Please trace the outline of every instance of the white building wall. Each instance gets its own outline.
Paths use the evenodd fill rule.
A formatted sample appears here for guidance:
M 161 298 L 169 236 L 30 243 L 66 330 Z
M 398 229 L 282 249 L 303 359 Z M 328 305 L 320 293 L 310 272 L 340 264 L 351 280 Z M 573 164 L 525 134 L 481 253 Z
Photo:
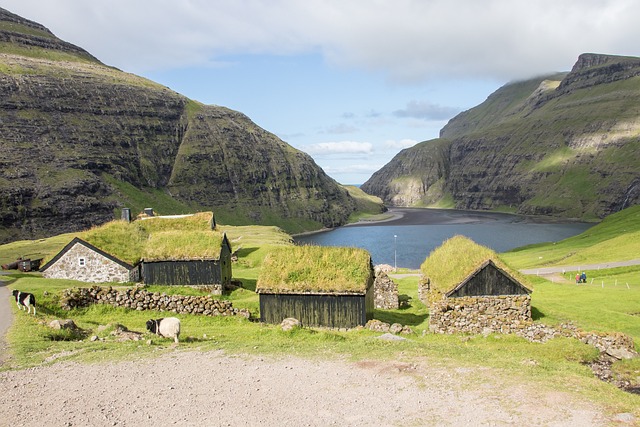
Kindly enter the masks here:
M 128 269 L 104 256 L 88 248 L 80 243 L 76 243 L 59 259 L 42 273 L 45 278 L 69 279 L 92 283 L 115 282 L 126 282 L 130 281 Z

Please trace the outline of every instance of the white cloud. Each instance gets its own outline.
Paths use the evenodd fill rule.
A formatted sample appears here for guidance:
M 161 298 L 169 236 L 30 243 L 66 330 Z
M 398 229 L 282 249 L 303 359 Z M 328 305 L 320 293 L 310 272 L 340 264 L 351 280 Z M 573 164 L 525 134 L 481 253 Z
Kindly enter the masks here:
M 342 174 L 363 175 L 369 175 L 375 172 L 384 166 L 383 164 L 354 164 L 350 165 L 339 166 L 333 165 L 323 166 L 323 170 L 329 174 L 344 175 Z
M 320 156 L 324 155 L 341 154 L 370 154 L 373 150 L 373 145 L 367 142 L 345 141 L 339 142 L 325 142 L 309 145 L 303 148 L 303 150 L 312 155 L 316 155 Z
M 388 140 L 384 142 L 384 147 L 387 148 L 395 150 L 400 150 L 411 147 L 418 143 L 418 141 L 411 139 L 403 139 L 398 141 L 394 140 Z
M 449 119 L 460 111 L 459 109 L 439 105 L 421 101 L 411 100 L 404 109 L 396 110 L 393 114 L 398 117 L 406 117 L 427 120 L 434 120 L 436 121 Z
M 234 1 L 112 0 L 105 2 L 77 0 L 4 0 L 2 7 L 45 25 L 60 37 L 85 48 L 108 64 L 134 72 L 195 65 L 214 64 L 225 60 L 225 55 L 262 54 L 287 55 L 320 51 L 330 64 L 379 72 L 396 82 L 417 82 L 434 76 L 457 77 L 484 77 L 503 81 L 551 71 L 568 70 L 581 52 L 595 52 L 638 56 L 640 2 L 633 0 L 430 0 L 384 0 L 373 2 L 333 0 L 238 0 Z

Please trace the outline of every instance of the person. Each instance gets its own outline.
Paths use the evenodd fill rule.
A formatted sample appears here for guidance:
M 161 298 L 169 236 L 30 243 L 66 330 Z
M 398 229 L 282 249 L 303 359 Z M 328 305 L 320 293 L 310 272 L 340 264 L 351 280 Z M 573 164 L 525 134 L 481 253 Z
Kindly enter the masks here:
M 580 283 L 580 275 L 581 274 L 577 273 L 575 278 L 576 282 L 576 284 Z
M 581 281 L 582 283 L 586 283 L 587 279 L 586 272 L 582 272 L 581 277 Z

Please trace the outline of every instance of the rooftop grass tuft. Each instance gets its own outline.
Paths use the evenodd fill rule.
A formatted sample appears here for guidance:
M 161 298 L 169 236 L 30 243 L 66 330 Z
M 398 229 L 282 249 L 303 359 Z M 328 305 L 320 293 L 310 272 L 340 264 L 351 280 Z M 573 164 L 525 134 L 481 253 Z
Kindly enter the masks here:
M 365 250 L 357 248 L 310 246 L 280 247 L 266 256 L 257 284 L 257 292 L 283 293 L 365 293 L 372 274 L 370 254 Z

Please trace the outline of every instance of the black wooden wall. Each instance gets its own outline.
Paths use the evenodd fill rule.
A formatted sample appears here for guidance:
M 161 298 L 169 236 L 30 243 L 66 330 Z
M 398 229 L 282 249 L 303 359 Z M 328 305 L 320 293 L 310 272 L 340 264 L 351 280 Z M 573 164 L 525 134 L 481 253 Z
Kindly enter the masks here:
M 464 285 L 447 295 L 450 297 L 476 296 L 518 295 L 529 294 L 528 290 L 495 266 L 492 263 L 488 264 L 467 281 Z
M 196 285 L 229 284 L 231 277 L 231 272 L 230 261 L 226 261 L 225 272 L 221 267 L 221 261 L 217 260 L 191 260 L 187 261 L 157 261 L 151 262 L 143 261 L 141 264 L 141 279 L 145 284 L 168 285 Z
M 355 295 L 292 294 L 260 294 L 260 318 L 262 322 L 275 324 L 279 324 L 286 318 L 292 317 L 297 319 L 305 326 L 315 326 L 335 328 L 351 328 L 361 325 L 365 325 L 367 321 L 373 318 L 373 287 L 369 287 L 367 294 Z

